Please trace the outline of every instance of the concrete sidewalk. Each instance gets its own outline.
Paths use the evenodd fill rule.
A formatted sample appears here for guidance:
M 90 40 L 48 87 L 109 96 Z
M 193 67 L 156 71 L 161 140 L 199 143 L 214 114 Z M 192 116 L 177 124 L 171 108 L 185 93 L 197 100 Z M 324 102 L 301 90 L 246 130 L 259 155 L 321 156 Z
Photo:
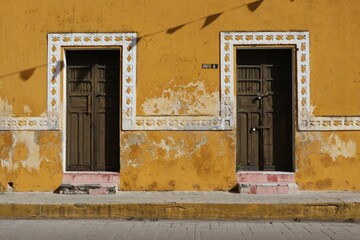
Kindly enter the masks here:
M 110 195 L 62 195 L 51 193 L 16 193 L 12 192 L 0 193 L 0 218 L 15 218 L 87 219 L 102 218 L 125 219 L 164 219 L 183 220 L 187 219 L 210 220 L 264 219 L 283 220 L 289 219 L 310 220 L 360 220 L 360 192 L 340 191 L 301 191 L 297 194 L 271 195 L 244 195 L 226 192 L 190 192 L 182 191 L 142 192 L 120 192 Z

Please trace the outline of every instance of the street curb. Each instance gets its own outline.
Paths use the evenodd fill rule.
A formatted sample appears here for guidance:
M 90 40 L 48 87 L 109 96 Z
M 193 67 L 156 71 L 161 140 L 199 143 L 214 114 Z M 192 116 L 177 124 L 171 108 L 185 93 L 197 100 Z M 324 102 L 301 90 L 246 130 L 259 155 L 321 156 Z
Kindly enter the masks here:
M 360 203 L 356 202 L 347 203 L 341 202 L 327 202 L 325 203 L 265 204 L 221 203 L 145 203 L 133 204 L 135 203 L 89 204 L 20 204 L 10 203 L 0 204 L 0 218 L 5 219 L 119 219 L 156 220 L 160 219 L 173 220 L 225 220 L 258 219 L 287 220 L 291 219 L 300 220 L 360 220 Z

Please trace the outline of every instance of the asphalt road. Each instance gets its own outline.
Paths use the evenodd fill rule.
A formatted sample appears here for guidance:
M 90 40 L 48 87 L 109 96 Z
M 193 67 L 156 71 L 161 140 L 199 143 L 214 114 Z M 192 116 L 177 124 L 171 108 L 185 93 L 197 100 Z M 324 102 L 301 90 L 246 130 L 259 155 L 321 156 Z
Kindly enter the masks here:
M 60 239 L 62 240 L 75 239 L 97 240 L 102 239 L 152 239 L 207 240 L 218 239 L 222 240 L 233 239 L 298 239 L 335 240 L 360 239 L 360 222 L 316 222 L 308 221 L 304 222 L 284 221 L 154 221 L 96 220 L 0 220 L 0 240 L 15 239 L 32 239 L 36 240 L 51 239 Z

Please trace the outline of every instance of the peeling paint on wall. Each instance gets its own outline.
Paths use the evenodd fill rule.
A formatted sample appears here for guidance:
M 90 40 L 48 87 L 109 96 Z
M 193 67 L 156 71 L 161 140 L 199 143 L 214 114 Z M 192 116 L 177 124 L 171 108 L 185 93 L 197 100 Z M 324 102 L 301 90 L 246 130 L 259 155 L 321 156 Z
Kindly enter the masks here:
M 204 13 L 213 14 L 243 4 L 236 1 L 213 1 L 212 5 L 205 1 L 158 1 L 155 6 L 150 0 L 140 5 L 135 1 L 114 1 L 114 7 L 110 9 L 100 1 L 94 1 L 84 9 L 85 0 L 74 1 L 71 6 L 77 14 L 75 18 L 69 18 L 69 4 L 49 4 L 44 0 L 33 1 L 13 1 L 2 6 L 3 32 L 4 37 L 0 39 L 0 51 L 8 54 L 0 56 L 0 115 L 4 118 L 23 115 L 27 117 L 47 116 L 47 98 L 59 94 L 63 97 L 63 88 L 53 93 L 47 78 L 49 71 L 46 60 L 48 39 L 44 36 L 46 28 L 55 33 L 87 32 L 102 33 L 136 31 L 139 37 L 136 46 L 139 54 L 126 56 L 127 61 L 137 62 L 137 69 L 126 66 L 123 72 L 129 75 L 136 74 L 136 88 L 124 89 L 130 97 L 124 103 L 131 105 L 136 104 L 129 114 L 136 112 L 146 115 L 206 115 L 217 116 L 219 112 L 219 90 L 222 83 L 230 84 L 234 90 L 236 79 L 221 78 L 220 73 L 236 67 L 232 65 L 224 67 L 221 63 L 234 56 L 221 56 L 221 52 L 230 46 L 220 46 L 219 32 L 228 30 L 305 29 L 311 33 L 308 40 L 311 44 L 310 55 L 302 56 L 298 62 L 311 58 L 311 68 L 295 69 L 295 74 L 305 74 L 311 70 L 311 88 L 301 88 L 300 94 L 312 97 L 296 103 L 305 106 L 314 104 L 301 113 L 311 117 L 314 111 L 316 115 L 333 116 L 339 115 L 358 116 L 360 109 L 356 96 L 359 91 L 359 77 L 358 66 L 360 45 L 354 43 L 359 37 L 347 29 L 359 29 L 358 13 L 360 1 L 349 0 L 337 1 L 317 1 L 317 8 L 309 8 L 308 1 L 271 1 L 263 5 L 261 11 L 249 12 L 247 8 L 236 8 L 239 14 L 224 14 L 212 24 L 201 30 Z M 121 180 L 122 190 L 223 190 L 235 185 L 236 127 L 227 131 L 121 131 Z M 360 190 L 360 150 L 360 131 L 322 132 L 295 132 L 296 175 L 297 182 L 302 189 L 315 189 Z M 7 186 L 8 182 L 14 182 L 16 191 L 54 190 L 61 183 L 62 175 L 62 132 L 50 131 L 26 132 L 0 131 L 0 185 Z M 223 102 L 229 105 L 229 116 L 234 108 L 229 99 L 237 92 L 228 91 L 229 96 L 223 93 Z M 25 68 L 36 69 L 33 76 L 27 80 L 21 78 L 20 73 Z M 201 68 L 201 63 L 219 63 L 219 69 L 210 70 Z M 186 22 L 177 32 L 166 31 Z M 132 78 L 123 78 L 125 85 L 132 84 Z M 261 42 L 261 34 L 250 42 Z M 321 121 L 325 123 L 335 127 L 337 123 Z M 119 15 L 118 8 L 128 9 Z M 62 86 L 64 79 L 60 80 L 55 86 Z M 26 25 L 33 27 L 30 35 Z M 58 77 L 64 77 L 64 68 Z M 54 104 L 63 104 L 64 98 Z M 356 124 L 348 120 L 343 124 Z M 159 14 L 159 7 L 166 10 Z M 27 12 L 37 12 L 30 16 Z M 201 19 L 193 23 L 191 19 Z M 303 84 L 302 79 L 296 86 Z M 319 17 L 311 19 L 317 13 Z M 114 22 L 120 23 L 114 28 Z
M 328 154 L 333 160 L 334 162 L 340 156 L 342 156 L 346 158 L 350 158 L 355 157 L 356 153 L 356 143 L 350 140 L 346 141 L 341 139 L 337 134 L 333 133 L 331 133 L 331 135 L 324 141 L 322 141 L 320 152 L 323 154 Z
M 32 112 L 30 108 L 30 106 L 26 105 L 24 105 L 23 108 L 24 115 L 25 114 L 30 116 Z
M 207 92 L 206 86 L 204 80 L 196 79 L 186 85 L 181 85 L 174 84 L 175 80 L 171 80 L 165 88 L 161 96 L 149 99 L 149 97 L 141 106 L 141 110 L 147 115 L 219 115 L 220 106 L 219 101 L 219 95 L 218 91 L 211 93 Z
M 171 132 L 171 134 L 163 135 L 163 132 L 153 131 L 155 132 L 122 132 L 121 139 L 122 143 L 121 156 L 120 185 L 122 190 L 228 190 L 235 185 L 235 161 L 233 161 L 235 152 L 235 144 L 233 141 L 234 132 L 219 132 L 215 134 L 204 132 Z
M 159 158 L 158 152 L 159 153 L 160 152 L 164 153 L 162 155 L 166 156 L 166 158 L 175 159 L 184 158 L 192 158 L 194 154 L 198 153 L 201 149 L 201 147 L 205 145 L 207 143 L 207 139 L 206 136 L 201 136 L 199 140 L 199 138 L 195 138 L 194 141 L 194 147 L 192 148 L 189 147 L 189 143 L 185 143 L 184 139 L 180 139 L 177 141 L 172 137 L 167 137 L 164 139 L 159 140 L 161 141 L 155 141 L 151 142 L 148 149 L 157 149 L 157 151 L 152 151 L 153 157 L 157 159 Z
M 1 159 L 0 166 L 1 166 L 7 163 L 7 162 L 10 158 L 10 152 L 13 141 L 13 137 L 11 132 L 0 132 L 0 161 Z
M 8 98 L 5 97 L 4 99 L 0 97 L 0 116 L 3 117 L 7 117 L 14 116 L 13 111 L 13 106 L 10 104 L 9 103 Z M 32 111 L 29 105 L 23 105 L 23 113 L 28 116 L 30 116 L 32 112 Z
M 304 144 L 308 143 L 312 143 L 316 141 L 322 141 L 322 134 L 319 132 L 299 132 L 298 131 L 297 136 L 298 141 Z
M 142 160 L 142 151 L 140 147 L 141 145 L 145 143 L 146 139 L 146 133 L 142 132 L 138 132 L 130 134 L 125 138 L 121 137 L 122 140 L 123 138 L 123 142 L 121 145 L 120 152 L 121 156 L 125 155 L 128 156 L 126 161 L 121 161 L 124 159 L 120 158 L 122 168 L 123 167 L 127 167 L 131 166 L 131 167 L 135 168 L 139 166 Z
M 8 99 L 5 97 L 3 100 L 0 96 L 0 116 L 13 116 L 12 111 L 13 113 L 13 106 L 8 103 Z
M 326 138 L 324 138 L 324 134 L 317 132 L 302 132 L 298 134 L 300 143 L 309 143 L 311 144 L 315 142 L 320 142 L 320 153 L 328 155 L 335 161 L 340 156 L 347 158 L 351 158 L 356 156 L 356 143 L 350 140 L 347 141 L 340 138 L 336 133 L 332 133 Z
M 25 168 L 29 170 L 36 169 L 34 170 L 39 170 L 40 163 L 41 161 L 39 153 L 39 146 L 35 143 L 34 138 L 34 132 L 24 131 L 13 132 L 13 143 L 10 152 L 11 159 L 2 159 L 2 161 L 9 170 L 13 170 L 17 169 L 20 165 Z
M 175 142 L 175 141 L 173 137 L 166 137 L 165 139 L 161 139 L 160 142 L 156 141 L 152 141 L 149 146 L 148 148 L 151 152 L 153 156 L 153 158 L 158 159 L 159 157 L 159 152 L 160 152 L 167 157 L 170 157 L 171 159 L 175 159 L 183 157 L 186 153 L 186 150 L 184 149 L 185 143 L 183 139 L 179 140 L 181 141 Z M 151 149 L 156 149 L 156 151 L 151 151 Z
M 43 190 L 47 191 L 55 189 L 61 182 L 62 174 L 61 138 L 61 132 L 53 131 L 15 131 L 11 132 L 7 131 L 5 132 L 0 132 L 0 182 L 3 187 L 7 185 L 8 182 L 12 182 L 14 187 L 13 190 L 18 191 L 26 191 Z
M 315 190 L 320 190 L 331 189 L 336 190 L 340 189 L 345 190 L 359 190 L 358 183 L 360 164 L 360 156 L 356 146 L 360 144 L 356 137 L 356 135 L 360 136 L 359 133 L 351 134 L 344 132 L 296 132 L 296 165 L 297 169 L 296 174 L 296 181 L 300 189 Z
M 141 147 L 144 144 L 146 144 L 146 154 L 150 154 L 152 159 L 170 159 L 172 160 L 182 158 L 190 158 L 196 153 L 200 151 L 201 147 L 207 143 L 207 139 L 206 136 L 203 136 L 195 138 L 193 143 L 194 147 L 189 152 L 189 143 L 186 143 L 184 139 L 179 139 L 175 140 L 173 137 L 169 136 L 158 140 L 146 141 L 147 137 L 145 132 L 129 134 L 127 138 L 124 139 L 124 144 L 121 149 L 122 154 L 127 154 L 130 156 L 136 156 L 138 157 L 129 159 L 127 165 L 130 165 L 136 167 L 143 161 L 138 161 L 143 158 L 145 153 L 135 154 L 137 151 L 136 149 Z

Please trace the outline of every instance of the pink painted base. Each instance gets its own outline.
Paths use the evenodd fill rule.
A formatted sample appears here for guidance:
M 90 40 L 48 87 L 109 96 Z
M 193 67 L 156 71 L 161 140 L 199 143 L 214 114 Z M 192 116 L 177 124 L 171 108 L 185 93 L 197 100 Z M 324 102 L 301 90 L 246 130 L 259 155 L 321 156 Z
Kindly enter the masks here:
M 237 179 L 239 186 L 239 192 L 242 194 L 284 194 L 293 193 L 297 191 L 297 186 L 295 182 L 295 178 L 294 173 L 288 172 L 270 172 L 248 171 L 242 171 L 237 173 Z
M 241 172 L 237 172 L 237 177 L 238 183 L 245 182 L 253 182 L 253 183 L 257 182 L 262 183 L 271 182 L 275 182 L 294 183 L 295 181 L 295 174 L 291 172 L 269 172 L 249 171 L 239 171 Z
M 63 179 L 62 183 L 65 184 L 77 185 L 92 184 L 99 184 L 104 187 L 119 186 L 120 180 L 119 173 L 107 172 L 69 172 L 63 174 Z

